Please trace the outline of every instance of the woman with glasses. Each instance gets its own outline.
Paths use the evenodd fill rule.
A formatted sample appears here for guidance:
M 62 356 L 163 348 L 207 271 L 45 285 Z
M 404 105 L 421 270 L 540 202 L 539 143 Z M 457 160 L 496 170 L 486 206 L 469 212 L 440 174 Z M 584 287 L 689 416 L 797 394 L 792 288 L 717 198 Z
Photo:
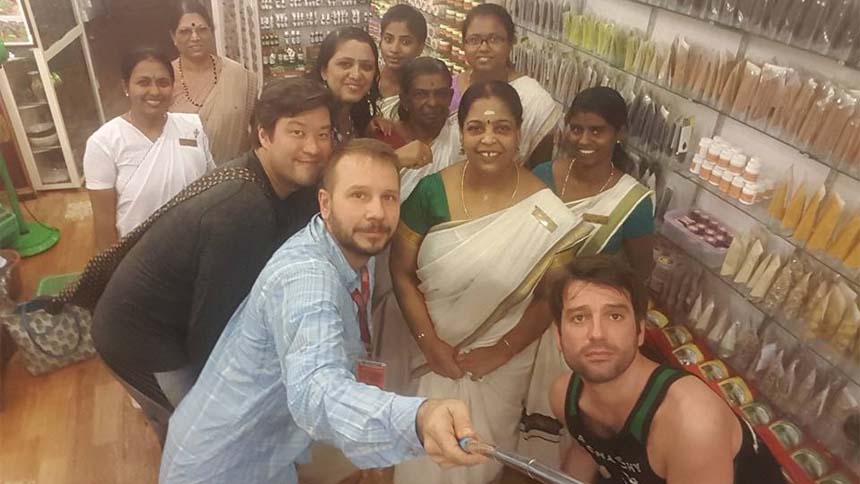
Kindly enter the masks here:
M 215 55 L 212 21 L 208 11 L 195 0 L 182 0 L 177 2 L 172 23 L 171 37 L 180 57 L 173 61 L 173 69 L 176 73 L 171 112 L 198 113 L 211 143 L 211 152 L 217 166 L 237 157 L 250 148 L 250 120 L 258 93 L 257 76 L 233 60 Z
M 466 59 L 470 68 L 455 79 L 454 86 L 454 95 L 451 105 L 451 113 L 456 111 L 462 95 L 471 84 L 481 81 L 496 80 L 507 82 L 514 88 L 520 97 L 524 110 L 523 114 L 522 137 L 519 154 L 519 162 L 531 167 L 552 157 L 553 132 L 562 115 L 562 108 L 537 81 L 516 71 L 509 60 L 516 39 L 513 19 L 503 7 L 495 4 L 486 3 L 477 6 L 469 11 L 463 24 L 462 33 Z

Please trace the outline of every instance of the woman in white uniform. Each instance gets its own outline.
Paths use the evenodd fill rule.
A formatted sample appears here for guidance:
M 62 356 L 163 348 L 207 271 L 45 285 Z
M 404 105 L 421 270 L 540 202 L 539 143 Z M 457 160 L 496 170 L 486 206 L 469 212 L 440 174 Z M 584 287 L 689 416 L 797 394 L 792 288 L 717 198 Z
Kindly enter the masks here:
M 215 166 L 209 150 L 209 141 L 197 114 L 167 113 L 173 98 L 174 76 L 170 61 L 164 54 L 156 50 L 145 48 L 129 53 L 122 62 L 123 86 L 130 103 L 129 111 L 111 120 L 96 131 L 88 140 L 84 157 L 84 172 L 93 210 L 96 245 L 97 250 L 102 250 L 130 232 L 182 189 Z

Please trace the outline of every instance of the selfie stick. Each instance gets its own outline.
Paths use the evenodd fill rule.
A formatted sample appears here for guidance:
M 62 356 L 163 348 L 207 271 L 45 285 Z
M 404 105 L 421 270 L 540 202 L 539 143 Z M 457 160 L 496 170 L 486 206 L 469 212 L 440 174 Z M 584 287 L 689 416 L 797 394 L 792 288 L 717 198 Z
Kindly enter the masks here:
M 478 441 L 466 436 L 458 442 L 460 446 L 466 453 L 480 454 L 491 458 L 509 467 L 516 469 L 531 478 L 539 481 L 545 484 L 586 484 L 538 462 L 534 459 L 497 449 L 495 446 Z

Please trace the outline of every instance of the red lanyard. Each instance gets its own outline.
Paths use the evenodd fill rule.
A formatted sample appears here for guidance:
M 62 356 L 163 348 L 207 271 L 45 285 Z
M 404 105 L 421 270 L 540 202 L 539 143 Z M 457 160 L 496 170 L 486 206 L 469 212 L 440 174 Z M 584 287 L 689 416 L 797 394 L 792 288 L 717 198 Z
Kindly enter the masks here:
M 358 316 L 361 338 L 368 352 L 371 347 L 371 338 L 368 321 L 368 308 L 370 293 L 369 278 L 369 274 L 366 267 L 363 267 L 360 272 L 361 285 L 361 289 L 354 290 L 351 294 L 353 300 L 356 304 L 358 308 Z

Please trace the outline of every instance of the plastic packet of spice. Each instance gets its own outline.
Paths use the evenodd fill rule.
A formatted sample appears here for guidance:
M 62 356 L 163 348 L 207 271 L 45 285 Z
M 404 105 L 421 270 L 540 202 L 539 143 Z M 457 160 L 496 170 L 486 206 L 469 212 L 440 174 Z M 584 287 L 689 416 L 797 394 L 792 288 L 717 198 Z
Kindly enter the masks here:
M 826 118 L 835 108 L 835 104 L 838 99 L 838 94 L 835 87 L 831 86 L 826 92 L 824 96 L 818 99 L 807 114 L 795 138 L 795 145 L 802 150 L 809 150 L 815 137 L 826 120 Z
M 780 103 L 784 101 L 783 97 L 786 93 L 786 85 L 789 75 L 793 70 L 788 68 L 767 63 L 763 65 L 760 80 L 756 92 L 750 104 L 747 115 L 747 121 L 757 127 L 764 128 Z
M 730 111 L 735 101 L 746 64 L 746 62 L 742 61 L 735 64 L 733 68 L 722 85 L 717 86 L 720 94 L 715 106 L 724 111 Z
M 768 13 L 772 11 L 775 0 L 745 0 L 746 7 L 741 10 L 747 15 L 743 18 L 739 18 L 739 27 L 746 30 L 759 34 L 764 34 L 767 27 L 766 21 Z
M 719 20 L 720 13 L 721 7 L 721 0 L 709 0 L 706 8 L 705 17 L 710 20 L 717 21 Z
M 846 60 L 848 64 L 858 66 L 857 62 L 852 63 L 850 60 L 852 49 L 860 55 L 860 38 L 860 23 L 856 22 L 860 15 L 860 0 L 832 0 L 840 3 L 839 14 L 831 14 L 825 22 L 826 28 L 831 30 L 820 29 L 814 47 L 817 51 L 841 60 Z
M 719 22 L 728 25 L 735 25 L 736 21 L 736 13 L 738 6 L 738 0 L 722 0 L 722 7 L 719 16 Z
M 762 76 L 762 68 L 750 61 L 747 61 L 741 74 L 741 78 L 736 96 L 732 105 L 731 115 L 739 119 L 744 119 L 748 109 L 752 101 Z
M 815 0 L 792 0 L 789 4 L 784 17 L 778 27 L 775 39 L 780 42 L 785 43 L 792 43 L 796 32 L 799 28 L 810 5 Z
M 803 15 L 802 19 L 796 22 L 796 28 L 791 42 L 798 47 L 809 48 L 813 41 L 814 35 L 824 21 L 827 14 L 832 8 L 831 3 L 835 3 L 839 0 L 805 0 L 808 5 Z
M 750 364 L 755 358 L 761 344 L 758 334 L 754 325 L 748 320 L 741 320 L 740 325 L 737 330 L 734 353 L 729 357 L 729 361 L 734 368 L 743 369 L 749 368 Z
M 825 115 L 823 123 L 808 149 L 809 152 L 822 159 L 826 159 L 835 149 L 838 142 L 848 122 L 854 115 L 858 108 L 858 96 L 860 92 L 843 91 L 829 107 L 828 111 Z
M 796 100 L 803 86 L 803 83 L 799 72 L 794 69 L 789 69 L 786 74 L 780 95 L 774 98 L 773 111 L 768 117 L 765 123 L 765 129 L 772 134 L 778 137 L 782 136 L 790 114 L 792 105 Z
M 687 93 L 689 89 L 688 79 L 689 73 L 689 64 L 691 63 L 690 52 L 690 45 L 684 37 L 680 37 L 676 39 L 674 66 L 671 80 L 673 89 Z
M 813 106 L 822 96 L 826 96 L 828 92 L 832 87 L 828 84 L 823 84 L 813 78 L 808 78 L 801 89 L 793 105 L 783 133 L 783 139 L 790 140 L 794 140 L 798 137 L 800 130 Z
M 776 38 L 786 20 L 790 8 L 794 0 L 773 0 L 768 7 L 763 17 L 762 34 L 771 38 Z

